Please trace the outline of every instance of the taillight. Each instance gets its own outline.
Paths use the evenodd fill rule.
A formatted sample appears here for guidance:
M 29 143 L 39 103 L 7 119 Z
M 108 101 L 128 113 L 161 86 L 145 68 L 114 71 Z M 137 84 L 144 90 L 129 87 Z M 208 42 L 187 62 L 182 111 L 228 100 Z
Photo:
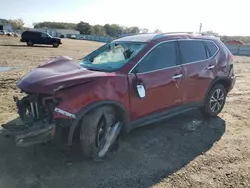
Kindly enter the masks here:
M 230 52 L 229 53 L 228 58 L 230 59 L 228 60 L 233 60 L 234 58 L 233 54 Z
M 229 51 L 228 58 L 229 71 L 229 75 L 232 76 L 234 76 L 234 70 L 233 65 L 234 67 L 233 63 L 234 65 L 234 57 L 232 53 L 230 52 Z
M 228 55 L 228 59 L 229 65 L 232 65 L 234 61 L 234 55 L 229 51 Z

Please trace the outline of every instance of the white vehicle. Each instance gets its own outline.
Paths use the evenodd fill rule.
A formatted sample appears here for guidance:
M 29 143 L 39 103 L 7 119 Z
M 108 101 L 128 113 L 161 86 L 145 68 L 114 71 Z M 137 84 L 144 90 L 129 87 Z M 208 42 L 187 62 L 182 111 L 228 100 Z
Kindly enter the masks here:
M 6 32 L 4 30 L 0 30 L 0 35 L 6 35 Z
M 10 36 L 14 36 L 14 33 L 12 32 L 8 32 L 6 33 L 5 34 L 5 35 Z

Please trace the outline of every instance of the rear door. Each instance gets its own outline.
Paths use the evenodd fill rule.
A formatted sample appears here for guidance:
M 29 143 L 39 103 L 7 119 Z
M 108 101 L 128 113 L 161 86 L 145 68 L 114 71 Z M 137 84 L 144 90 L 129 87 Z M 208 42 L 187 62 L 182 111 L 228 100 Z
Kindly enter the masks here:
M 41 44 L 41 33 L 39 32 L 32 32 L 32 36 L 31 34 L 32 38 L 32 41 L 36 44 Z
M 184 70 L 185 74 L 185 78 L 183 84 L 181 88 L 182 98 L 183 103 L 200 102 L 204 99 L 206 93 L 212 81 L 215 77 L 217 72 L 216 71 L 217 60 L 215 57 L 218 51 L 218 48 L 213 41 L 185 39 L 183 40 L 179 40 L 178 43 L 182 61 L 182 66 Z M 208 49 L 208 45 L 211 49 L 211 53 Z
M 178 65 L 177 48 L 176 42 L 172 41 L 170 42 L 164 42 L 156 46 L 147 53 L 128 76 L 129 81 L 130 93 L 130 98 L 131 114 L 132 120 L 136 120 L 148 115 L 151 115 L 181 104 L 181 96 L 179 92 L 179 86 L 181 82 L 183 74 L 181 66 Z M 145 98 L 141 99 L 138 97 L 136 89 L 136 83 L 137 81 L 141 82 L 145 88 L 146 94 Z

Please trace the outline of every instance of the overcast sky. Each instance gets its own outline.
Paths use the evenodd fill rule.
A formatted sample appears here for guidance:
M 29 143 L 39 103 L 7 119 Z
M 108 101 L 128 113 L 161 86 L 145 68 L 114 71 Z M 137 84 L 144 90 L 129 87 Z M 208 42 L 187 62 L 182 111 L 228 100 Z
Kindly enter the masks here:
M 223 35 L 250 35 L 250 24 L 249 20 L 250 8 L 250 0 L 239 0 L 235 1 L 225 0 L 175 0 L 171 1 L 167 0 L 85 0 L 44 0 L 40 1 L 32 0 L 14 0 L 8 1 L 4 0 L 0 0 L 0 18 L 10 19 L 21 18 L 25 21 L 25 26 L 31 27 L 34 22 L 48 21 L 69 22 L 77 23 L 80 21 L 88 22 L 91 24 L 97 24 L 114 23 L 126 26 L 137 26 L 143 28 L 148 28 L 152 31 L 156 29 L 159 29 L 165 32 L 178 31 L 198 31 L 199 25 L 202 22 L 204 26 L 202 30 L 211 30 Z

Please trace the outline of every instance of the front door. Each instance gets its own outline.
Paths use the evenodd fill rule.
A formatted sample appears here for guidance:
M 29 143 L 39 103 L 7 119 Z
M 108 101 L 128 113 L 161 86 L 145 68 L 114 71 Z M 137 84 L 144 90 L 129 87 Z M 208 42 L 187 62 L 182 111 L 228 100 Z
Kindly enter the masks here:
M 41 44 L 51 44 L 51 37 L 46 33 L 41 33 Z
M 129 81 L 130 93 L 130 100 L 131 114 L 132 121 L 137 120 L 144 117 L 144 116 L 151 115 L 181 104 L 181 96 L 179 92 L 179 87 L 182 81 L 183 73 L 183 69 L 178 64 L 177 52 L 176 47 L 176 42 L 170 41 L 172 42 L 165 42 L 157 45 L 142 59 L 128 76 Z M 145 89 L 145 98 L 140 98 L 137 92 L 136 86 L 138 83 L 143 85 Z

